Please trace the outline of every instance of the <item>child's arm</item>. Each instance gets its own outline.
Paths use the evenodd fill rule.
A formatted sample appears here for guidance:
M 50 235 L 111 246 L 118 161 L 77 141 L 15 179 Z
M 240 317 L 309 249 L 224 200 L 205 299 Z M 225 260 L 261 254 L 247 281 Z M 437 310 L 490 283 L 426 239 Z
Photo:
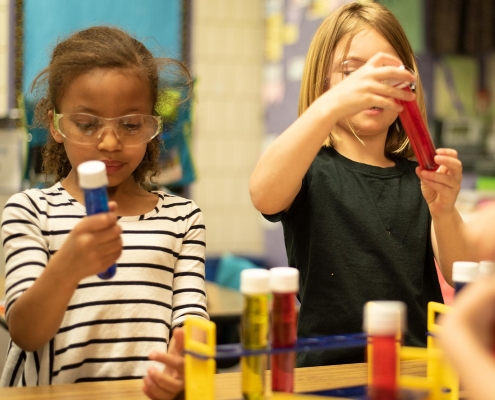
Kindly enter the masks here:
M 166 400 L 173 399 L 184 390 L 184 359 L 183 355 L 184 345 L 184 333 L 182 328 L 175 328 L 173 334 L 167 353 L 159 352 L 152 352 L 149 356 L 150 359 L 163 363 L 166 366 L 162 372 L 152 366 L 148 370 L 148 375 L 144 378 L 143 385 L 143 391 L 149 397 L 154 400 Z
M 493 384 L 495 380 L 495 357 L 492 350 L 495 336 L 495 278 L 491 278 L 471 284 L 464 288 L 456 298 L 452 309 L 449 314 L 442 316 L 440 323 L 443 327 L 439 335 L 440 343 L 453 366 L 459 374 L 460 379 L 470 398 L 481 400 L 495 399 L 495 388 Z
M 396 68 L 402 63 L 397 59 L 387 54 L 379 53 L 374 56 L 362 67 L 347 78 L 336 84 L 322 95 L 288 128 L 274 141 L 261 157 L 250 179 L 250 191 L 253 204 L 261 213 L 272 214 L 288 209 L 300 189 L 303 178 L 324 142 L 337 122 L 342 119 L 374 106 L 392 110 L 398 112 L 402 111 L 402 106 L 395 102 L 394 98 L 410 101 L 416 97 L 410 92 L 395 88 L 382 82 L 388 79 L 412 82 L 414 77 L 407 70 Z
M 46 262 L 42 272 L 35 278 L 28 277 L 8 285 L 7 305 L 10 309 L 7 314 L 7 320 L 11 337 L 18 346 L 27 351 L 34 351 L 46 344 L 58 331 L 71 298 L 81 279 L 104 271 L 120 257 L 122 246 L 120 235 L 121 231 L 115 213 L 116 205 L 114 202 L 111 206 L 112 213 L 100 214 L 82 219 L 73 229 L 60 249 Z M 25 208 L 9 207 L 4 214 L 3 237 L 12 239 L 5 243 L 6 269 L 8 275 L 12 271 L 12 278 L 18 279 L 20 260 L 29 263 L 41 253 L 48 254 L 48 249 L 43 247 L 43 234 L 39 226 L 39 222 L 34 213 L 26 212 Z M 27 282 L 31 284 L 19 294 L 16 288 Z M 18 237 L 12 229 L 20 229 L 19 225 L 23 227 L 22 237 Z M 5 222 L 17 220 L 27 222 L 21 224 Z M 15 249 L 20 245 L 29 251 L 20 251 Z M 43 265 L 38 260 L 32 264 Z M 16 243 L 16 239 L 23 241 Z
M 437 262 L 446 281 L 453 287 L 452 271 L 453 261 L 470 261 L 467 243 L 464 233 L 464 223 L 455 206 L 456 199 L 460 190 L 462 178 L 462 165 L 457 156 L 457 152 L 452 149 L 438 149 L 434 161 L 440 166 L 437 171 L 416 170 L 421 180 L 422 193 L 428 205 L 432 218 L 432 244 Z

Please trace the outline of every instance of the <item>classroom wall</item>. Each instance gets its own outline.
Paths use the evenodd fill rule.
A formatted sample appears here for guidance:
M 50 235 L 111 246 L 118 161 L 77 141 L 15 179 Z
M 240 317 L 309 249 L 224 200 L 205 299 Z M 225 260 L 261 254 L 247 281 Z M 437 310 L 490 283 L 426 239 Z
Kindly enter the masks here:
M 261 89 L 263 54 L 263 0 L 195 0 L 192 7 L 192 61 L 193 73 L 198 78 L 193 138 L 193 146 L 198 178 L 191 188 L 191 196 L 203 210 L 207 229 L 207 254 L 211 256 L 229 252 L 238 254 L 261 255 L 263 251 L 263 235 L 260 215 L 251 204 L 248 188 L 249 178 L 260 153 L 263 130 L 263 111 L 261 101 Z

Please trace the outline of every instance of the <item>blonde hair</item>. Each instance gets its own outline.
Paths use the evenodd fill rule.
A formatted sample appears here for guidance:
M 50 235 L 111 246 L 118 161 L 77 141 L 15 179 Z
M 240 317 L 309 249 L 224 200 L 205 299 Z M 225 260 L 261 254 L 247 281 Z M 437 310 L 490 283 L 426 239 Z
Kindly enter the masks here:
M 312 40 L 305 63 L 299 100 L 299 116 L 303 113 L 314 101 L 328 89 L 325 80 L 333 60 L 335 50 L 338 44 L 345 40 L 345 53 L 349 48 L 353 37 L 360 31 L 370 28 L 374 29 L 382 35 L 392 46 L 404 64 L 404 65 L 417 72 L 417 66 L 412 49 L 403 29 L 393 14 L 385 7 L 376 3 L 362 3 L 356 2 L 340 7 L 328 16 L 319 27 Z M 399 130 L 394 122 L 389 128 L 385 146 L 385 155 L 389 158 L 403 157 L 408 158 L 415 156 L 399 120 Z M 416 100 L 425 122 L 427 121 L 423 90 L 420 78 L 417 75 L 416 86 Z M 332 146 L 335 139 L 331 132 L 323 145 Z

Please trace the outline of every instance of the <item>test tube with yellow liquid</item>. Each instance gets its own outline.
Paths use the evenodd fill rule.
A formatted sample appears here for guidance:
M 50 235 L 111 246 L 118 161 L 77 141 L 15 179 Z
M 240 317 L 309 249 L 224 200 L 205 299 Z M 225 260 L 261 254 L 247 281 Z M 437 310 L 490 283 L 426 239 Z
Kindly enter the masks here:
M 245 350 L 259 350 L 266 349 L 268 344 L 269 320 L 269 303 L 268 296 L 270 291 L 269 282 L 269 271 L 262 269 L 254 268 L 241 271 L 241 284 L 240 289 L 244 296 L 244 307 L 241 322 L 241 342 Z M 242 376 L 242 386 L 243 398 L 247 400 L 259 400 L 264 399 L 265 389 L 265 373 L 267 365 L 267 355 L 265 354 L 243 356 L 241 360 Z

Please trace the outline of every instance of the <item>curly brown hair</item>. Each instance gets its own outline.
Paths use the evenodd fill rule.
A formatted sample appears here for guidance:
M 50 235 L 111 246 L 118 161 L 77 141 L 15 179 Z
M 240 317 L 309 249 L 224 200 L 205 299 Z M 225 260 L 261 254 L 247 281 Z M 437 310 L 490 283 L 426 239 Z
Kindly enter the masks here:
M 50 64 L 34 80 L 31 87 L 32 92 L 40 93 L 34 114 L 34 125 L 49 129 L 50 122 L 48 112 L 55 109 L 59 109 L 58 104 L 68 86 L 75 78 L 96 68 L 109 69 L 117 68 L 135 70 L 149 85 L 154 111 L 158 102 L 167 101 L 166 90 L 177 89 L 186 94 L 182 102 L 190 97 L 192 85 L 192 78 L 186 66 L 180 61 L 170 58 L 155 58 L 143 44 L 119 28 L 104 26 L 95 26 L 77 32 L 57 44 L 52 52 Z M 48 134 L 47 141 L 42 151 L 43 161 L 43 170 L 47 175 L 52 173 L 57 181 L 67 177 L 72 167 L 65 151 L 63 143 L 58 143 Z M 140 164 L 132 174 L 136 182 L 146 187 L 151 180 L 158 175 L 160 171 L 158 162 L 161 145 L 159 136 L 148 143 L 146 152 Z

